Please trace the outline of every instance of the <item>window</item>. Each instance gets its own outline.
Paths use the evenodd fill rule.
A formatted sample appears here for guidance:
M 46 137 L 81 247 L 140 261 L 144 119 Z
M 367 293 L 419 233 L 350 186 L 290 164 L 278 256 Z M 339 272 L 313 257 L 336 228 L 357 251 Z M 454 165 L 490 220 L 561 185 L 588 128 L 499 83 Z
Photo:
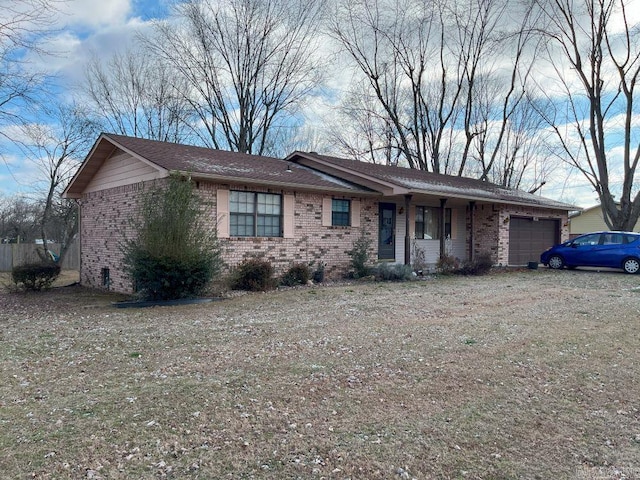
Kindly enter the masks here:
M 600 244 L 600 234 L 592 234 L 576 238 L 573 242 L 573 245 L 578 246 L 594 246 Z
M 237 191 L 230 191 L 230 236 L 261 237 L 278 237 L 282 236 L 282 200 L 281 195 L 277 194 L 261 193 Z
M 415 223 L 415 237 L 418 239 L 440 239 L 440 217 L 441 209 L 436 207 L 432 207 L 416 206 Z M 452 216 L 451 209 L 449 207 L 445 211 L 445 221 L 444 228 L 445 238 L 451 238 L 451 220 Z
M 344 199 L 332 199 L 332 226 L 349 226 L 351 214 L 350 209 L 350 200 Z
M 618 233 L 610 233 L 606 234 L 603 234 L 601 241 L 602 246 L 603 245 L 618 245 L 623 243 L 623 235 Z

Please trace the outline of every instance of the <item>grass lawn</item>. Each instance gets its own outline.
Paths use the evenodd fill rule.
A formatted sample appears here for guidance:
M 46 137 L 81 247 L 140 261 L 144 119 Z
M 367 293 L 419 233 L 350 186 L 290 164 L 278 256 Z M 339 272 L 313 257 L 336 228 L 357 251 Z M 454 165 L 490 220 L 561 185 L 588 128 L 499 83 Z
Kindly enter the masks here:
M 483 277 L 443 277 L 411 283 L 379 283 L 323 286 L 244 295 L 209 304 L 141 309 L 115 309 L 109 304 L 114 297 L 73 286 L 36 294 L 0 292 L 0 478 L 76 479 L 187 478 L 296 478 L 375 479 L 640 478 L 640 277 L 614 272 L 541 270 L 494 274 Z

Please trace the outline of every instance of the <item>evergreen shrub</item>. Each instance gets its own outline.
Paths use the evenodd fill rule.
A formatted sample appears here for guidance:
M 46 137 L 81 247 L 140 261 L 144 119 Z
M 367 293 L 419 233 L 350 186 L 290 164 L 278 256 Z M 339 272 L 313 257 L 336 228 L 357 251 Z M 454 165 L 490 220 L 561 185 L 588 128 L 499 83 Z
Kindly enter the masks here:
M 12 279 L 16 287 L 32 291 L 38 291 L 50 288 L 52 284 L 60 274 L 61 269 L 59 265 L 53 262 L 39 262 L 35 263 L 30 263 L 17 266 L 12 269 Z

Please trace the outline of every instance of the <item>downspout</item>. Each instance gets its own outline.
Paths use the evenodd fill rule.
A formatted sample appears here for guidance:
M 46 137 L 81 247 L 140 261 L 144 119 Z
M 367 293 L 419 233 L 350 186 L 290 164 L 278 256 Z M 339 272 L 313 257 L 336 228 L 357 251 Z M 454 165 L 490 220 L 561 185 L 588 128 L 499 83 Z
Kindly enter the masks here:
M 440 198 L 440 216 L 439 220 L 440 242 L 440 251 L 439 258 L 444 258 L 446 254 L 445 241 L 445 207 L 447 200 L 446 198 Z
M 410 226 L 410 216 L 409 214 L 410 210 L 410 206 L 412 195 L 408 194 L 405 197 L 405 204 L 404 208 L 405 212 L 405 230 L 404 253 L 404 261 L 405 265 L 411 265 L 411 249 Z
M 82 202 L 80 198 L 77 203 L 78 208 L 77 213 L 77 223 L 78 221 L 77 231 L 78 257 L 78 268 L 79 274 L 78 278 L 79 280 L 79 284 L 82 285 L 83 261 L 82 257 L 83 247 L 83 235 L 81 234 L 82 230 Z
M 469 256 L 468 254 L 469 261 L 473 261 L 474 255 L 474 236 L 475 226 L 474 222 L 475 214 L 475 201 L 469 201 L 469 221 L 470 225 L 469 244 Z

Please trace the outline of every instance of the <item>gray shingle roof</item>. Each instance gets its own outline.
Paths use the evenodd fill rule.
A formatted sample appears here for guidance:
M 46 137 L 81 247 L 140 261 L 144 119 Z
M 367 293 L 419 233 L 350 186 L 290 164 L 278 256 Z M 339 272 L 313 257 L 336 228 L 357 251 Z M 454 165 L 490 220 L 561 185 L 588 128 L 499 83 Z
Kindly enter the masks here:
M 313 153 L 296 152 L 288 157 L 291 161 L 302 159 L 301 163 L 318 168 L 324 168 L 327 172 L 346 171 L 355 172 L 365 178 L 376 180 L 392 186 L 397 194 L 424 194 L 458 198 L 481 201 L 488 201 L 566 210 L 575 210 L 580 208 L 523 191 L 507 188 L 477 179 L 439 174 L 403 167 L 374 164 Z
M 239 153 L 194 146 L 157 141 L 112 134 L 102 134 L 64 194 L 73 198 L 79 197 L 90 180 L 103 163 L 118 148 L 156 166 L 159 170 L 168 172 L 177 171 L 191 174 L 193 178 L 244 184 L 274 186 L 302 190 L 317 190 L 327 192 L 342 192 L 363 195 L 389 195 L 420 194 L 466 200 L 513 204 L 565 210 L 576 210 L 580 208 L 526 192 L 510 189 L 475 179 L 437 174 L 408 168 L 374 164 L 313 153 L 295 152 L 284 159 Z
M 67 189 L 65 194 L 71 197 L 78 197 L 102 163 L 118 148 L 146 161 L 168 172 L 177 171 L 190 174 L 193 178 L 258 185 L 266 185 L 333 192 L 341 192 L 361 194 L 376 194 L 367 188 L 301 165 L 297 165 L 281 159 L 213 149 L 207 148 L 104 133 L 99 138 L 94 147 Z

